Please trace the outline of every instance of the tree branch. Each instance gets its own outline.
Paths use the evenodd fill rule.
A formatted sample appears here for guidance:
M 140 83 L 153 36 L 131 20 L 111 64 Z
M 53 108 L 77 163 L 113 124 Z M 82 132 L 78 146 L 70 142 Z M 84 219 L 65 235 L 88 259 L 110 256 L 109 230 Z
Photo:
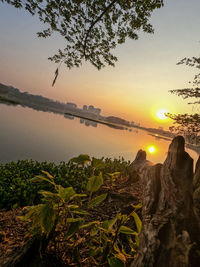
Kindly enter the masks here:
M 85 58 L 86 56 L 85 52 L 86 48 L 87 42 L 89 35 L 90 34 L 92 29 L 95 25 L 95 24 L 101 20 L 101 19 L 105 14 L 117 1 L 118 0 L 113 0 L 105 9 L 101 14 L 96 20 L 92 22 L 86 34 L 85 41 L 84 39 L 83 51 L 84 49 L 83 54 Z

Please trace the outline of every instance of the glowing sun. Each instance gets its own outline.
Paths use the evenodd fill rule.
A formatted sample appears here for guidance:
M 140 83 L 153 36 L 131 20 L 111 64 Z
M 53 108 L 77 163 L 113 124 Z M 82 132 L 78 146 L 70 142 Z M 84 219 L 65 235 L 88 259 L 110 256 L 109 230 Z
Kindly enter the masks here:
M 155 152 L 156 150 L 154 146 L 149 146 L 148 148 L 148 152 L 151 154 Z
M 161 119 L 159 120 L 163 120 L 167 119 L 167 116 L 164 114 L 166 114 L 169 112 L 165 109 L 161 109 L 157 111 L 156 114 L 157 118 Z

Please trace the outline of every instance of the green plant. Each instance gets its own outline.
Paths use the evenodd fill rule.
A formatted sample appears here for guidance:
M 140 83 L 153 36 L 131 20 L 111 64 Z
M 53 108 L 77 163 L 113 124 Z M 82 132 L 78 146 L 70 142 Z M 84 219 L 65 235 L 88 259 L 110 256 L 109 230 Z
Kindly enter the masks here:
M 53 186 L 53 192 L 49 191 L 39 191 L 42 196 L 42 203 L 28 208 L 28 213 L 24 216 L 20 218 L 26 220 L 31 220 L 31 232 L 42 236 L 51 237 L 55 237 L 55 235 L 57 224 L 62 224 L 64 223 L 68 230 L 68 234 L 66 235 L 72 234 L 70 230 L 73 224 L 82 221 L 84 221 L 84 217 L 79 216 L 88 214 L 87 211 L 80 209 L 82 203 L 80 199 L 87 196 L 87 194 L 77 194 L 72 187 L 64 187 L 58 184 L 56 184 L 52 175 L 45 171 L 42 171 L 45 176 L 40 175 L 32 179 L 32 182 L 36 182 L 41 181 L 49 183 Z M 102 184 L 102 175 L 97 177 L 91 177 L 88 182 L 87 188 L 90 193 L 88 204 L 89 208 L 93 207 L 99 204 L 106 198 L 107 194 L 103 194 L 95 198 L 91 199 L 91 194 L 99 189 Z M 74 214 L 78 214 L 78 217 L 74 218 Z M 79 199 L 79 201 L 76 200 Z
M 111 188 L 112 190 L 115 185 L 116 180 L 120 175 L 122 173 L 118 172 L 113 172 L 115 173 L 108 173 L 107 176 L 108 174 L 108 179 L 110 183 Z
M 56 163 L 41 162 L 30 160 L 23 160 L 4 164 L 0 164 L 0 209 L 9 209 L 15 206 L 22 206 L 33 205 L 41 203 L 42 194 L 37 193 L 41 190 L 53 190 L 53 185 L 43 182 L 36 184 L 31 182 L 32 178 L 39 174 L 44 170 L 50 173 L 54 176 L 54 181 L 64 187 L 68 187 L 72 186 L 76 192 L 80 193 L 85 190 L 89 177 L 94 176 L 98 176 L 101 172 L 104 179 L 112 179 L 106 174 L 111 173 L 120 172 L 120 175 L 126 176 L 128 174 L 130 163 L 121 158 L 117 159 L 103 158 L 99 159 L 95 158 L 91 158 L 87 155 L 81 155 L 72 159 L 68 162 L 62 162 L 58 165 L 54 164 Z
M 118 213 L 114 218 L 107 220 L 90 220 L 89 217 L 91 211 L 106 199 L 108 193 L 97 194 L 103 183 L 103 177 L 101 172 L 98 176 L 94 175 L 89 178 L 86 187 L 87 191 L 83 194 L 77 194 L 72 187 L 64 187 L 55 183 L 54 178 L 47 172 L 43 172 L 44 176 L 38 176 L 31 180 L 36 182 L 40 181 L 48 183 L 53 186 L 53 192 L 49 191 L 41 191 L 42 199 L 42 203 L 32 207 L 29 207 L 28 212 L 22 219 L 31 221 L 31 232 L 40 236 L 42 241 L 41 250 L 43 254 L 50 242 L 54 242 L 54 249 L 58 248 L 60 243 L 66 244 L 68 252 L 71 256 L 71 264 L 78 264 L 81 266 L 90 266 L 88 260 L 91 260 L 96 266 L 109 264 L 109 266 L 126 266 L 128 260 L 134 257 L 138 243 L 138 235 L 141 230 L 141 221 L 135 210 L 141 208 L 141 205 L 133 206 L 133 211 L 128 215 Z M 133 230 L 126 225 L 132 219 L 134 219 L 137 230 Z M 60 234 L 64 232 L 64 236 Z M 84 265 L 80 265 L 84 261 Z M 125 237 L 125 242 L 122 241 Z
M 127 215 L 119 213 L 112 219 L 97 223 L 92 225 L 90 232 L 90 236 L 88 242 L 89 249 L 89 253 L 90 257 L 94 257 L 95 262 L 97 257 L 102 265 L 108 263 L 110 267 L 122 266 L 126 266 L 128 259 L 133 259 L 136 252 L 136 250 L 139 245 L 138 235 L 140 234 L 142 225 L 141 221 L 135 210 L 141 208 L 141 204 L 140 204 L 136 206 L 133 205 L 134 211 Z M 135 231 L 126 225 L 131 218 L 132 216 L 138 229 Z M 125 242 L 122 241 L 125 236 Z
M 23 206 L 32 205 L 36 204 L 41 203 L 41 194 L 37 193 L 41 190 L 52 190 L 53 188 L 51 184 L 46 183 L 42 182 L 39 184 L 32 183 L 31 180 L 32 178 L 41 173 L 42 170 L 49 172 L 55 177 L 55 182 L 60 184 L 63 186 L 72 186 L 77 192 L 81 192 L 86 186 L 88 178 L 88 172 L 86 169 L 76 166 L 70 162 L 66 163 L 62 161 L 58 166 L 53 163 L 41 162 L 29 160 L 21 160 L 23 161 L 12 162 L 4 164 L 0 164 L 0 209 L 9 209 L 13 207 L 13 205 Z

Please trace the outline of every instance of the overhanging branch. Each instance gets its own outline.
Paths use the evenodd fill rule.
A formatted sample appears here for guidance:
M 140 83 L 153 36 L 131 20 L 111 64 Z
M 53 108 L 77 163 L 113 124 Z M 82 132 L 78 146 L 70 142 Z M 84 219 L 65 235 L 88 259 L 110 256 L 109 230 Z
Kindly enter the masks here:
M 86 36 L 84 41 L 83 50 L 83 54 L 85 58 L 86 56 L 85 51 L 86 49 L 87 41 L 92 29 L 95 25 L 97 23 L 98 23 L 105 14 L 117 1 L 118 0 L 113 0 L 105 9 L 101 14 L 96 20 L 92 22 L 86 34 Z

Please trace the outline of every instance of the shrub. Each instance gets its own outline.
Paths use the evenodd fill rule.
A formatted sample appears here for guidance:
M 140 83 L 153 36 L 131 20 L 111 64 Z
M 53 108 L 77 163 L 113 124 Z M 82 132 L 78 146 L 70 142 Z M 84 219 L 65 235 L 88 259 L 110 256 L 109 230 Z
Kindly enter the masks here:
M 31 181 L 32 178 L 40 174 L 42 170 L 51 173 L 54 178 L 56 183 L 66 187 L 72 186 L 77 193 L 81 193 L 86 187 L 88 179 L 93 175 L 99 175 L 101 171 L 103 176 L 107 173 L 119 172 L 125 175 L 127 174 L 130 162 L 126 162 L 123 158 L 119 159 L 101 158 L 102 159 L 91 158 L 87 155 L 81 155 L 72 159 L 68 162 L 62 162 L 58 165 L 54 164 L 56 163 L 41 162 L 30 160 L 21 160 L 16 162 L 12 162 L 4 164 L 0 164 L 0 209 L 9 209 L 15 206 L 26 206 L 41 203 L 41 196 L 38 192 L 41 190 L 53 190 L 53 188 L 50 184 L 43 182 L 39 184 L 33 184 Z

